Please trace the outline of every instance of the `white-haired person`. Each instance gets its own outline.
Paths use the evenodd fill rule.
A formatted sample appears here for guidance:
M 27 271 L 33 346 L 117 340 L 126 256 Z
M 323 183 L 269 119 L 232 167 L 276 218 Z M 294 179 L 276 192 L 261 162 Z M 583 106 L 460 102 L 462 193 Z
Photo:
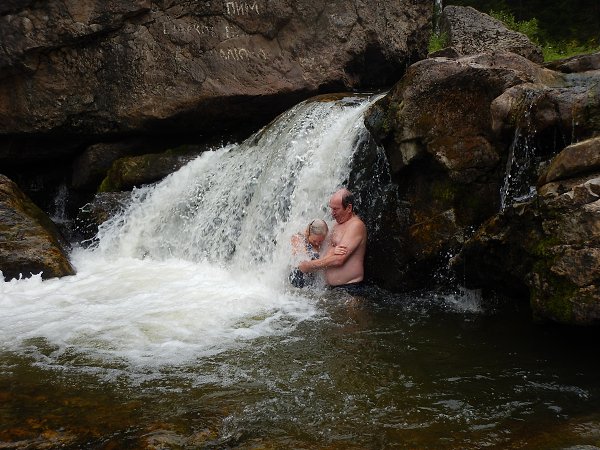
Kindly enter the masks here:
M 293 235 L 291 239 L 292 249 L 293 255 L 300 259 L 305 259 L 314 260 L 319 258 L 322 245 L 326 238 L 328 233 L 328 225 L 324 220 L 316 219 L 309 223 L 304 231 Z M 314 274 L 305 274 L 296 267 L 290 272 L 289 280 L 292 285 L 296 287 L 301 288 L 314 283 L 315 278 Z

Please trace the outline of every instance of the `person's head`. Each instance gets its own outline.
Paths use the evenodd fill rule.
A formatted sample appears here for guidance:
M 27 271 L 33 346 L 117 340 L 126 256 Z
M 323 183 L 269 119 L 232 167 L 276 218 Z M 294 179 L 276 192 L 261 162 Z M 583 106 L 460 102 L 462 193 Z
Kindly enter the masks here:
M 340 224 L 345 222 L 354 216 L 354 197 L 352 193 L 344 188 L 334 193 L 330 199 L 329 204 L 333 218 Z
M 306 232 L 307 239 L 311 245 L 319 247 L 325 239 L 327 235 L 328 231 L 328 227 L 326 222 L 320 219 L 314 219 L 308 226 Z

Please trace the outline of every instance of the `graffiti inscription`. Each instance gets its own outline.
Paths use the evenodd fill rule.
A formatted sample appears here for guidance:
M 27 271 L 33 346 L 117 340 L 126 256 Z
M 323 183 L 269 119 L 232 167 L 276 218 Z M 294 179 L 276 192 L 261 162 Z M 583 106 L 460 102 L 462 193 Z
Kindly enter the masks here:
M 226 2 L 225 4 L 226 10 L 226 14 L 231 15 L 248 15 L 255 14 L 260 15 L 258 4 L 255 2 L 251 4 L 247 2 Z
M 233 47 L 235 48 L 224 49 L 220 49 L 219 53 L 222 59 L 228 61 L 249 61 L 253 60 L 266 61 L 268 58 L 267 54 L 262 48 L 257 51 L 252 51 L 245 48 L 241 48 Z

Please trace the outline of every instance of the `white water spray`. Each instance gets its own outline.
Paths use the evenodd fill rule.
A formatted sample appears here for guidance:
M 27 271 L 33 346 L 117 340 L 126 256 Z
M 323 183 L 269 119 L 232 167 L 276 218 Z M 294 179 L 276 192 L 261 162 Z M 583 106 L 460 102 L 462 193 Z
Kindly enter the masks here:
M 535 94 L 530 92 L 526 94 L 523 100 L 522 125 L 515 128 L 513 140 L 510 146 L 506 165 L 504 181 L 500 193 L 500 200 L 501 210 L 504 210 L 512 204 L 529 200 L 536 194 L 535 182 L 533 170 L 535 166 L 534 161 L 536 157 L 535 130 L 531 116 L 531 109 L 536 99 Z
M 314 102 L 301 104 L 281 116 L 277 121 L 242 144 L 206 153 L 156 186 L 136 192 L 132 206 L 122 215 L 105 224 L 101 229 L 99 249 L 108 256 L 147 257 L 154 259 L 179 258 L 194 262 L 206 261 L 244 272 L 269 272 L 279 278 L 289 256 L 289 237 L 313 219 L 326 217 L 328 198 L 348 173 L 353 152 L 365 131 L 361 118 L 369 102 L 353 98 L 335 102 Z
M 44 281 L 39 277 L 0 283 L 0 350 L 20 353 L 27 352 L 41 364 L 75 367 L 158 367 L 186 362 L 231 348 L 258 337 L 284 333 L 318 313 L 312 302 L 286 284 L 290 261 L 290 237 L 314 218 L 327 218 L 327 202 L 330 195 L 347 178 L 353 153 L 367 133 L 361 117 L 370 103 L 369 99 L 352 97 L 332 102 L 309 102 L 296 106 L 240 146 L 231 146 L 204 154 L 158 184 L 135 192 L 130 208 L 101 227 L 97 249 L 75 251 L 73 260 L 78 272 L 76 276 Z

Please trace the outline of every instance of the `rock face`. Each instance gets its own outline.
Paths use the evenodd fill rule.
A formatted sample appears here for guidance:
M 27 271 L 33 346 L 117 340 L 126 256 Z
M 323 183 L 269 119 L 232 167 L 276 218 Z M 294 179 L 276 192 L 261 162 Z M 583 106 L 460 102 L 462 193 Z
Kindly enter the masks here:
M 588 325 L 600 323 L 600 166 L 589 158 L 589 152 L 599 148 L 600 138 L 595 138 L 568 147 L 555 157 L 540 180 L 541 185 L 535 198 L 521 205 L 515 205 L 488 220 L 465 245 L 453 264 L 462 270 L 468 284 L 513 293 L 529 290 L 532 309 L 536 317 L 566 324 Z M 557 167 L 563 168 L 558 178 L 554 179 Z
M 540 47 L 532 43 L 527 36 L 521 33 L 507 29 L 503 23 L 498 20 L 471 7 L 448 6 L 443 9 L 440 32 L 446 36 L 448 46 L 454 48 L 460 55 L 467 55 L 485 52 L 500 51 L 507 51 L 518 54 L 532 61 L 540 63 L 544 60 Z
M 600 109 L 596 69 L 575 73 L 564 73 L 550 70 L 512 53 L 493 52 L 457 58 L 434 57 L 412 65 L 405 76 L 388 95 L 373 106 L 365 122 L 384 149 L 390 164 L 392 188 L 397 190 L 397 200 L 387 203 L 390 209 L 385 217 L 390 243 L 401 256 L 386 260 L 386 272 L 398 274 L 377 282 L 391 289 L 429 287 L 440 269 L 453 271 L 471 287 L 497 290 L 518 297 L 528 297 L 536 317 L 571 324 L 598 323 L 598 299 L 599 236 L 598 196 Z
M 22 193 L 11 180 L 0 174 L 0 267 L 5 279 L 18 278 L 21 273 L 25 277 L 41 272 L 44 279 L 75 274 L 74 270 L 70 263 L 66 254 L 64 243 L 50 219 Z
M 22 137 L 49 135 L 89 137 L 167 129 L 171 132 L 187 132 L 191 129 L 208 134 L 225 129 L 264 122 L 288 106 L 316 92 L 386 85 L 398 79 L 409 61 L 423 57 L 426 51 L 432 8 L 429 4 L 407 0 L 375 3 L 338 0 L 322 3 L 307 0 L 295 1 L 148 1 L 51 0 L 47 2 L 4 2 L 0 8 L 0 41 L 4 44 L 0 61 L 0 135 L 4 135 L 4 146 L 0 144 L 0 161 L 14 163 L 31 159 L 41 149 L 23 144 Z M 11 142 L 9 162 L 7 139 Z
M 434 58 L 421 61 L 411 66 L 403 79 L 370 111 L 367 123 L 378 141 L 383 145 L 389 162 L 393 181 L 397 184 L 401 204 L 410 205 L 401 215 L 405 216 L 401 241 L 405 243 L 401 251 L 405 263 L 399 271 L 405 272 L 407 267 L 412 267 L 405 277 L 418 286 L 425 282 L 439 263 L 441 257 L 459 247 L 472 228 L 479 225 L 499 209 L 499 194 L 503 177 L 502 169 L 506 156 L 504 145 L 492 128 L 490 107 L 495 99 L 512 86 L 534 81 L 555 80 L 555 73 L 544 69 L 524 58 L 512 53 L 496 53 L 475 55 L 458 59 Z M 387 280 L 387 286 L 395 289 Z
M 545 184 L 539 191 L 542 222 L 542 238 L 538 243 L 538 250 L 541 254 L 534 263 L 531 274 L 527 281 L 531 289 L 531 303 L 534 313 L 539 317 L 568 324 L 586 325 L 600 323 L 600 172 L 588 176 Z

